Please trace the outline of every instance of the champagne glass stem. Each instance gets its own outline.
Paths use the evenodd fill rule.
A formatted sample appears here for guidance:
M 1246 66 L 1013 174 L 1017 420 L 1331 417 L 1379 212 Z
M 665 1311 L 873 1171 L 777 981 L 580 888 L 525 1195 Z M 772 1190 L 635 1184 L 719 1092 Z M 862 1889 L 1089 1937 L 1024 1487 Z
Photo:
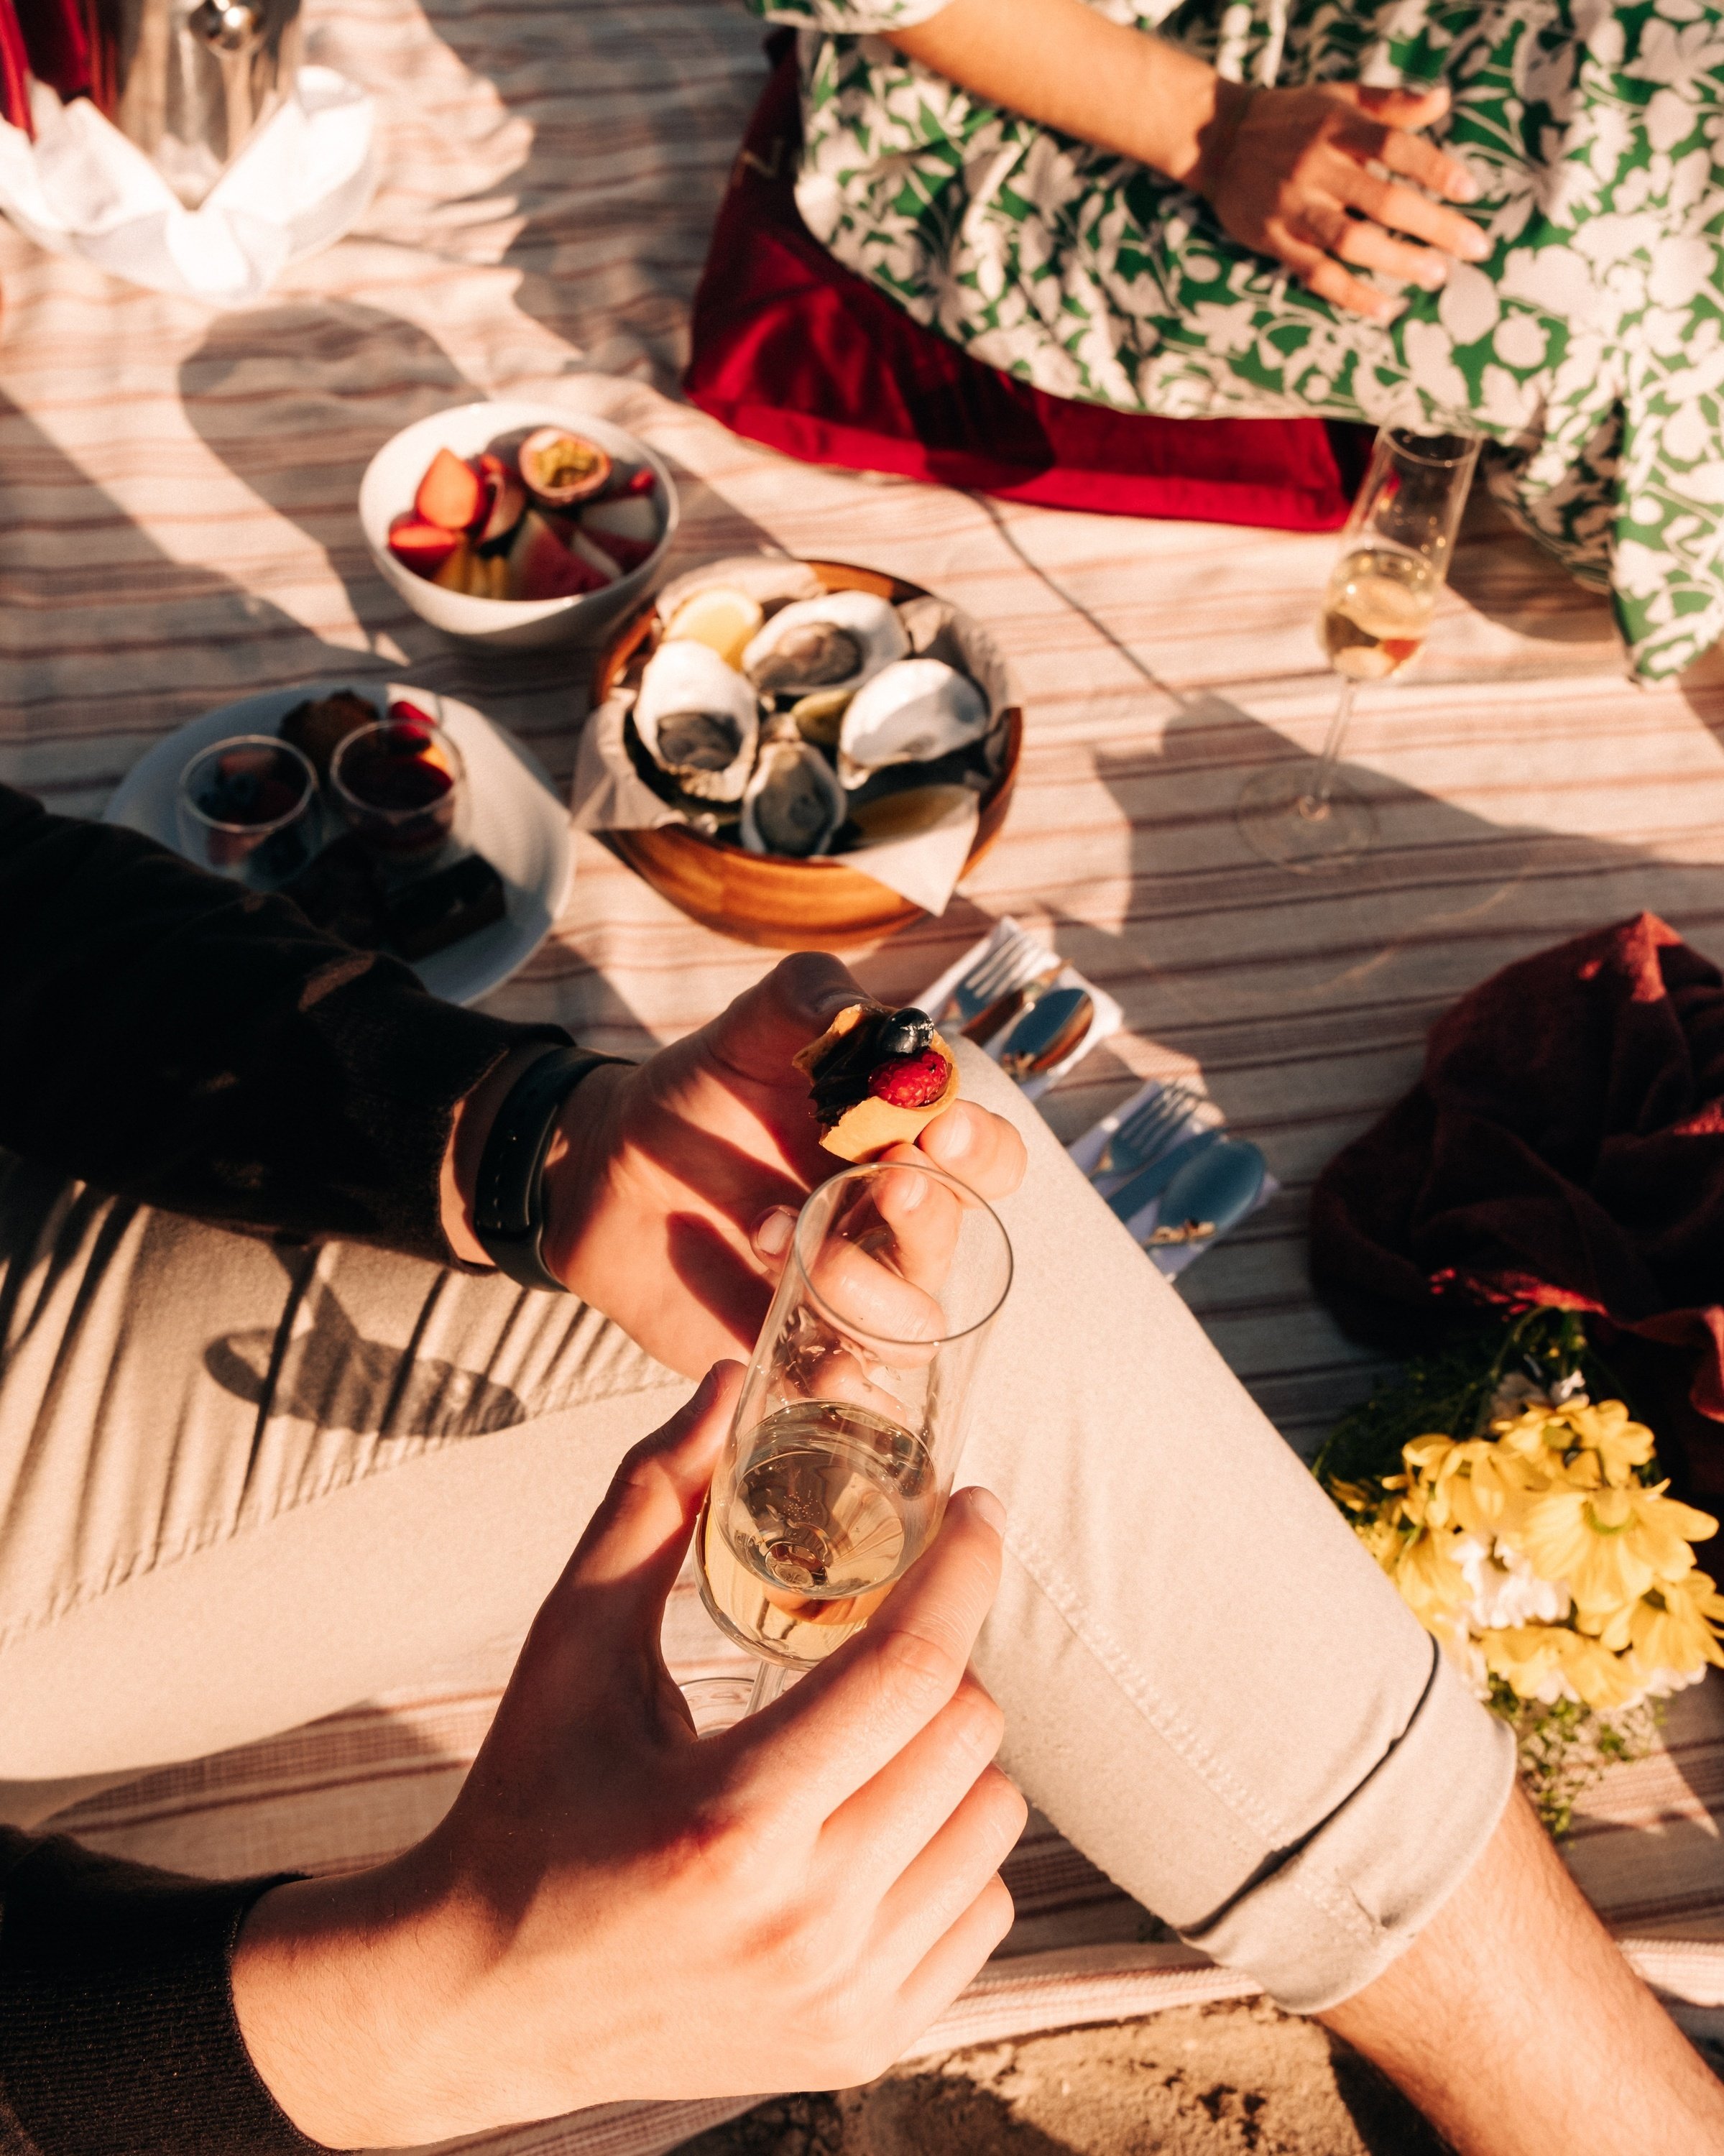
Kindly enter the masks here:
M 1326 809 L 1333 788 L 1335 773 L 1350 718 L 1357 685 L 1351 677 L 1343 677 L 1340 693 L 1322 749 L 1312 776 L 1310 789 L 1299 805 L 1301 813 L 1309 816 L 1321 816 Z
M 758 1661 L 750 1696 L 744 1711 L 744 1718 L 760 1712 L 779 1697 L 785 1686 L 789 1672 L 785 1666 L 777 1662 L 762 1659 Z

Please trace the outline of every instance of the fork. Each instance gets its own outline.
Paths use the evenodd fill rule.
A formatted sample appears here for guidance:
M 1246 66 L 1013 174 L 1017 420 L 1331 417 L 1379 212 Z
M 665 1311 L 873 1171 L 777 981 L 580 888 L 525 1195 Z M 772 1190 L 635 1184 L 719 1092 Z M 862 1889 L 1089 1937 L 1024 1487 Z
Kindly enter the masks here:
M 1190 1085 L 1183 1081 L 1164 1085 L 1139 1107 L 1111 1134 L 1090 1178 L 1105 1174 L 1134 1171 L 1147 1164 L 1174 1135 L 1199 1105 L 1199 1096 Z
M 1030 981 L 1047 962 L 1047 954 L 1031 937 L 1018 931 L 983 956 L 967 974 L 962 978 L 948 993 L 939 1014 L 939 1021 L 965 1026 L 991 1004 Z

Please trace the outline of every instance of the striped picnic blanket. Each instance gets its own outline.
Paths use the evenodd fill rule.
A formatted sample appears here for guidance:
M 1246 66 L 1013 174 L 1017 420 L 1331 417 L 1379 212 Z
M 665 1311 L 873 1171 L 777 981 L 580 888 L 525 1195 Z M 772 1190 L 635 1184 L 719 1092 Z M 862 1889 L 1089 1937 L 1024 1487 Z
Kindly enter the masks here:
M 1308 1448 L 1372 1373 L 1311 1299 L 1302 1263 L 1302 1209 L 1314 1173 L 1411 1080 L 1425 1027 L 1457 993 L 1511 958 L 1647 906 L 1724 959 L 1724 665 L 1645 691 L 1629 685 L 1605 611 L 1484 514 L 1469 526 L 1429 649 L 1412 680 L 1362 693 L 1349 752 L 1381 806 L 1383 850 L 1352 879 L 1300 884 L 1255 860 L 1234 829 L 1231 803 L 1249 770 L 1319 742 L 1335 694 L 1311 628 L 1333 540 L 1055 513 L 796 465 L 739 441 L 675 399 L 690 301 L 711 220 L 764 69 L 750 21 L 716 0 L 348 0 L 310 8 L 313 54 L 375 91 L 385 181 L 358 233 L 237 314 L 133 290 L 0 234 L 0 776 L 69 810 L 95 812 L 136 756 L 177 723 L 253 689 L 374 674 L 462 695 L 518 732 L 567 783 L 586 699 L 582 654 L 494 660 L 453 649 L 408 613 L 368 565 L 353 506 L 372 451 L 412 418 L 479 393 L 530 394 L 606 413 L 648 437 L 675 467 L 685 514 L 676 566 L 764 543 L 889 568 L 957 600 L 990 628 L 1015 665 L 1028 720 L 1021 781 L 1002 840 L 949 912 L 857 961 L 874 992 L 907 999 L 1003 912 L 1039 931 L 1124 1006 L 1126 1029 L 1044 1103 L 1068 1139 L 1148 1075 L 1198 1071 L 1234 1125 L 1265 1147 L 1280 1194 L 1187 1276 L 1183 1287 L 1231 1363 L 1294 1442 Z M 62 1822 L 100 1845 L 196 1871 L 360 1864 L 419 1833 L 445 1804 L 492 1709 L 503 1669 L 475 1666 L 228 1757 L 160 1772 L 85 1805 Z M 1583 1883 L 1672 1997 L 1723 2006 L 1724 1717 L 1711 1687 L 1680 1700 L 1658 1757 L 1612 1775 L 1583 1815 L 1572 1853 Z M 1246 1989 L 1177 1944 L 1039 1823 L 1012 1864 L 1021 1918 L 1002 1956 L 927 2041 L 942 2046 Z M 693 926 L 584 835 L 571 895 L 549 943 L 492 1005 L 509 1016 L 556 1018 L 595 1045 L 630 1054 L 697 1024 L 763 970 L 765 955 Z M 486 2148 L 647 2156 L 738 2107 L 631 2107 L 488 2139 Z M 683 1596 L 671 1631 L 685 1671 L 713 1653 Z

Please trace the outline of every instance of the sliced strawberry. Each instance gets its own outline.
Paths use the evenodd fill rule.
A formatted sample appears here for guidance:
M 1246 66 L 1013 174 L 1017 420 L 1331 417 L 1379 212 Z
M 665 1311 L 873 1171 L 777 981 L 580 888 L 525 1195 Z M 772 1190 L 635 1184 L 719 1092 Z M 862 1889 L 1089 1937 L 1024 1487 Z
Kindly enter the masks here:
M 397 699 L 389 703 L 387 712 L 387 718 L 396 723 L 426 730 L 434 737 L 435 721 L 420 708 L 405 699 Z
M 901 1107 L 917 1108 L 933 1104 L 940 1096 L 947 1085 L 952 1065 L 932 1046 L 917 1055 L 890 1059 L 876 1067 L 869 1077 L 869 1091 L 875 1096 Z
M 444 447 L 439 449 L 422 480 L 413 505 L 420 517 L 451 532 L 464 532 L 474 522 L 485 502 L 485 490 L 475 469 Z
M 460 535 L 426 521 L 409 511 L 393 520 L 388 536 L 389 550 L 408 567 L 426 578 L 433 578 L 461 542 Z

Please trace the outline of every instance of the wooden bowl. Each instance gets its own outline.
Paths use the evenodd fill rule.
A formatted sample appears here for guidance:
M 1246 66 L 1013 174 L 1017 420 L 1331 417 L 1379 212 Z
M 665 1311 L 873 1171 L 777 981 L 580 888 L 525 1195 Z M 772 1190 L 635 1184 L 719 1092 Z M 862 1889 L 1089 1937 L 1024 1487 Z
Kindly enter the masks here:
M 680 824 L 601 833 L 611 850 L 682 911 L 704 924 L 742 941 L 777 949 L 836 949 L 879 940 L 922 918 L 925 911 L 849 865 L 854 856 L 799 860 L 753 854 Z M 1014 786 L 1021 753 L 1023 724 L 1019 708 L 1005 711 L 1006 756 L 1000 774 L 981 798 L 979 819 L 964 873 L 982 858 L 999 833 Z M 895 604 L 926 595 L 921 587 L 868 569 L 838 562 L 812 561 L 806 563 L 826 590 L 859 589 L 879 594 Z M 601 654 L 593 694 L 595 707 L 608 696 L 657 619 L 657 605 L 649 605 L 621 629 Z

